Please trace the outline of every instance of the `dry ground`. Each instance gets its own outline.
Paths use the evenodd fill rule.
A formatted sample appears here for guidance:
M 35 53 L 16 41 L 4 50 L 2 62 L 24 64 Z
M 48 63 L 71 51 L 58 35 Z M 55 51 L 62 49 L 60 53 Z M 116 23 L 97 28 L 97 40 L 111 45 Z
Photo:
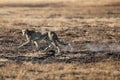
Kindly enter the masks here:
M 1 0 L 0 3 L 0 80 L 120 80 L 120 23 L 120 1 L 118 0 L 112 1 L 114 0 L 88 0 L 90 1 L 82 0 L 70 0 L 72 1 L 66 0 L 51 0 L 47 2 L 42 0 L 37 0 L 29 2 L 29 0 L 15 0 L 11 2 L 8 0 Z M 49 31 L 55 31 L 58 35 L 61 40 L 67 41 L 72 44 L 72 48 L 66 47 L 61 46 L 62 50 L 61 55 L 54 56 L 50 56 L 45 53 L 35 52 L 35 47 L 32 43 L 20 49 L 16 48 L 25 41 L 25 37 L 22 36 L 21 29 L 29 28 L 30 28 L 30 29 L 34 28 L 38 31 L 44 32 Z M 45 47 L 43 42 L 41 44 L 41 48 Z

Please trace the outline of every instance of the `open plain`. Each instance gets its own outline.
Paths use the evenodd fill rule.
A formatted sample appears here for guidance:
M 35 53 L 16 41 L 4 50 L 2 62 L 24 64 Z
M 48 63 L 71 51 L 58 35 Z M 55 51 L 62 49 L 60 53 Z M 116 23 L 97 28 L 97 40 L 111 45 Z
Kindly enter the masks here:
M 120 23 L 120 1 L 118 0 L 75 0 L 32 0 L 34 1 L 26 0 L 0 0 L 0 80 L 120 80 Z M 60 39 L 70 43 L 72 45 L 67 47 L 61 46 L 62 51 L 60 55 L 54 56 L 50 56 L 45 53 L 35 51 L 35 47 L 34 44 L 30 44 L 19 49 L 17 47 L 26 41 L 24 36 L 22 36 L 21 30 L 26 28 L 30 29 L 34 29 L 41 32 L 54 31 L 57 33 Z M 41 48 L 46 47 L 45 43 L 41 43 Z

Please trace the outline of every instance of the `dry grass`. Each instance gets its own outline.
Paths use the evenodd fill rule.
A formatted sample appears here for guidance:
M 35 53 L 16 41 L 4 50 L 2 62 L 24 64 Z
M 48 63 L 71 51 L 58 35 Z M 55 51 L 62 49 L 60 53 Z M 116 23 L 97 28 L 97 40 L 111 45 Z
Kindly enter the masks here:
M 9 78 L 13 80 L 13 79 L 20 80 L 28 79 L 31 80 L 47 80 L 45 79 L 52 80 L 80 80 L 78 79 L 85 80 L 94 80 L 98 79 L 103 80 L 118 80 L 120 79 L 119 75 L 120 77 L 120 72 L 118 71 L 120 71 L 119 67 L 120 65 L 119 61 L 116 61 L 109 60 L 105 61 L 96 63 L 82 64 L 78 63 L 74 64 L 62 63 L 43 64 L 37 64 L 27 63 L 25 62 L 21 64 L 17 64 L 13 62 L 11 63 L 13 64 L 9 63 L 7 64 L 2 67 L 1 66 L 0 72 L 1 78 L 2 80 L 6 79 L 5 80 L 9 79 Z
M 88 0 L 90 1 L 82 0 L 51 0 L 47 1 L 43 0 L 11 0 L 13 1 L 7 0 L 0 0 L 0 80 L 120 80 L 120 67 L 119 69 L 120 63 L 120 34 L 120 1 L 118 0 L 112 1 L 114 0 Z M 70 42 L 73 48 L 72 52 L 66 51 L 62 52 L 61 55 L 55 56 L 48 56 L 47 54 L 38 52 L 35 51 L 35 46 L 31 44 L 20 49 L 16 48 L 25 41 L 25 37 L 22 36 L 21 31 L 24 28 L 34 28 L 38 31 L 44 32 L 49 31 L 56 31 L 60 39 Z M 62 47 L 63 50 L 71 50 L 68 48 Z M 44 43 L 40 45 L 44 48 Z
M 90 1 L 82 0 L 56 0 L 58 1 L 54 0 L 48 0 L 50 1 L 41 0 L 32 0 L 34 1 L 28 0 L 11 0 L 13 1 L 5 0 L 1 0 L 0 3 L 1 4 L 13 4 L 11 3 L 18 4 L 37 4 L 38 3 L 49 2 L 47 3 L 52 2 L 63 2 L 64 3 L 69 2 L 73 2 L 75 5 L 77 1 L 77 4 L 83 5 L 101 5 L 111 3 L 119 2 L 119 0 L 113 0 L 115 1 L 109 0 L 104 0 L 106 1 L 100 0 L 99 1 L 93 0 L 88 0 Z M 81 4 L 81 3 L 82 3 L 83 4 Z

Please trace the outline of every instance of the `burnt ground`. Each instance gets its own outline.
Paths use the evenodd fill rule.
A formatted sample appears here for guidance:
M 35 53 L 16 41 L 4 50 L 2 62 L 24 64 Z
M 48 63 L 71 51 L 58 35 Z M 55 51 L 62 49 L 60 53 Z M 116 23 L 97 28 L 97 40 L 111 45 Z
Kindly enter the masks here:
M 103 27 L 96 27 L 88 25 L 85 25 L 82 29 L 76 28 L 69 29 L 61 31 L 56 31 L 56 32 L 60 38 L 62 35 L 62 39 L 71 43 L 72 49 L 70 51 L 71 47 L 67 47 L 61 46 L 61 47 L 63 51 L 59 54 L 55 56 L 53 52 L 53 55 L 48 55 L 51 53 L 46 51 L 46 52 L 41 53 L 39 50 L 38 53 L 35 49 L 35 45 L 32 43 L 25 46 L 19 49 L 17 47 L 24 42 L 25 42 L 25 38 L 22 34 L 20 29 L 8 29 L 4 31 L 3 32 L 3 28 L 1 28 L 0 45 L 1 45 L 0 54 L 1 59 L 7 59 L 11 61 L 20 62 L 24 62 L 41 63 L 53 63 L 58 62 L 69 63 L 78 62 L 83 63 L 87 63 L 103 61 L 110 58 L 115 60 L 119 60 L 120 59 L 119 44 L 119 37 L 120 35 L 118 34 L 119 30 L 119 27 L 109 27 L 109 28 L 103 24 L 97 25 Z M 45 46 L 46 44 L 41 42 L 41 49 L 45 48 L 47 46 Z M 85 40 L 81 41 L 75 39 L 83 38 L 84 36 Z M 29 54 L 33 54 L 35 56 L 29 56 Z M 54 47 L 53 50 L 55 50 Z M 63 49 L 67 48 L 66 49 L 66 50 Z M 38 54 L 37 56 L 35 55 Z M 55 54 L 57 54 L 56 52 Z M 111 33 L 113 34 L 110 34 Z M 92 41 L 93 40 L 95 41 Z

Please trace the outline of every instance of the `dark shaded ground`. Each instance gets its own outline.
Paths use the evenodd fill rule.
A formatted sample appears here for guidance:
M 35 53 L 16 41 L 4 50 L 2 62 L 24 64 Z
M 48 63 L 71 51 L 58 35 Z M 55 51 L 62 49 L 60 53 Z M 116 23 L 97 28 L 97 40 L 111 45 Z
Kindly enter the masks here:
M 51 3 L 47 2 L 49 3 L 45 2 L 47 3 L 42 3 L 30 4 L 32 3 L 28 4 L 30 3 L 26 4 L 18 4 L 20 3 L 16 4 L 13 3 L 9 4 L 11 3 L 6 4 L 8 3 L 2 4 L 1 3 L 0 7 L 24 7 L 22 8 L 27 7 L 31 8 L 38 7 L 44 8 L 47 7 L 53 7 L 51 8 L 56 7 L 57 8 L 61 7 L 65 7 L 66 6 L 62 3 L 58 3 L 54 2 L 55 3 Z
M 96 50 L 97 44 L 99 47 L 103 47 L 104 49 L 104 46 L 99 46 L 101 44 L 108 45 L 108 46 L 113 43 L 118 44 L 119 44 L 119 35 L 117 35 L 119 28 L 120 27 L 112 28 L 107 28 L 106 26 L 104 27 L 99 27 L 85 26 L 85 27 L 81 29 L 77 28 L 69 29 L 65 31 L 61 31 L 56 32 L 59 36 L 60 38 L 62 35 L 62 39 L 66 40 L 67 41 L 71 42 L 72 39 L 74 40 L 76 38 L 82 37 L 86 38 L 86 41 L 83 41 L 79 42 L 79 39 L 77 42 L 73 42 L 71 43 L 73 47 L 73 51 L 70 52 L 69 49 L 65 51 L 61 52 L 61 54 L 55 56 L 54 53 L 50 55 L 49 56 L 49 52 L 43 53 L 45 54 L 40 54 L 41 53 L 36 51 L 35 52 L 35 48 L 34 44 L 30 44 L 20 49 L 17 49 L 18 46 L 24 42 L 25 42 L 25 38 L 22 34 L 20 29 L 10 29 L 0 33 L 1 34 L 0 39 L 1 37 L 0 42 L 1 47 L 0 52 L 0 58 L 3 59 L 7 59 L 11 61 L 20 62 L 24 62 L 41 63 L 54 63 L 58 62 L 67 63 L 77 62 L 84 63 L 92 63 L 96 62 L 103 61 L 110 58 L 115 60 L 119 60 L 120 58 L 120 52 L 118 51 L 112 51 L 101 49 L 97 51 L 93 51 L 87 47 L 85 46 L 89 44 L 92 48 L 93 43 L 96 47 L 93 47 L 93 49 L 95 48 Z M 38 52 L 39 56 L 27 56 L 24 54 L 29 54 L 33 53 L 33 55 Z M 109 31 L 113 33 L 114 33 L 114 35 L 107 33 L 105 33 L 105 31 Z M 41 44 L 41 48 L 44 47 L 45 44 Z M 68 40 L 66 36 L 71 39 L 71 40 Z M 107 40 L 107 42 L 103 42 L 101 41 Z M 91 39 L 96 40 L 94 41 L 90 41 Z M 116 47 L 114 44 L 115 48 L 116 48 L 117 44 Z M 3 29 L 2 27 L 1 30 Z M 88 33 L 90 34 L 85 34 Z M 89 39 L 87 38 L 90 37 Z M 61 33 L 63 34 L 60 34 Z

